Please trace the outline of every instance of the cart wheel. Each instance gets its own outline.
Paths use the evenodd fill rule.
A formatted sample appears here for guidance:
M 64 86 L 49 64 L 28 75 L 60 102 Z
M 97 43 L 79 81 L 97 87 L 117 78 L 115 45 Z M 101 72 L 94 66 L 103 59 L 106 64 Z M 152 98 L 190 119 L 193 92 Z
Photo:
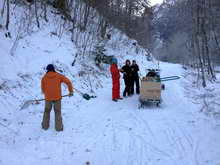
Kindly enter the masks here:
M 156 103 L 156 106 L 159 107 L 161 102 L 161 99 L 160 101 Z
M 139 104 L 138 108 L 141 109 L 144 107 L 144 102 L 140 101 Z
M 139 103 L 138 107 L 139 111 L 141 109 L 141 105 Z
M 139 103 L 138 108 L 140 111 L 143 106 L 143 104 L 141 103 Z
M 165 90 L 165 84 L 162 84 L 161 87 L 162 90 Z

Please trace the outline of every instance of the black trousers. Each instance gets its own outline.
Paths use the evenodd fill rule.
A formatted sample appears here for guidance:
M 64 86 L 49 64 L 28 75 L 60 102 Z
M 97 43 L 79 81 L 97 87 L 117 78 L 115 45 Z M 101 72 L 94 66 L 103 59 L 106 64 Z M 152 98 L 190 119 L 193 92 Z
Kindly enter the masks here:
M 124 97 L 127 96 L 131 95 L 131 85 L 132 81 L 131 83 L 131 78 L 124 78 L 125 88 L 123 94 Z
M 139 94 L 140 93 L 140 89 L 139 78 L 140 77 L 136 76 L 132 78 L 131 83 L 131 94 L 134 94 L 134 86 L 136 86 L 136 93 Z

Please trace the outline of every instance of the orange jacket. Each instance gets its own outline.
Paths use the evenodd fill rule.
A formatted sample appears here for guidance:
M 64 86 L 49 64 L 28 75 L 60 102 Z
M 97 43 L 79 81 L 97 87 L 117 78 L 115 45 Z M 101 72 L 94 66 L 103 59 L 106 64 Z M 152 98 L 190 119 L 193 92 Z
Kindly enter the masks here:
M 73 88 L 72 84 L 70 80 L 64 76 L 56 72 L 47 72 L 43 77 L 41 81 L 41 87 L 43 93 L 44 93 L 46 101 L 53 101 L 58 100 L 62 98 L 61 87 L 61 83 L 65 83 L 68 87 L 69 92 L 73 92 Z

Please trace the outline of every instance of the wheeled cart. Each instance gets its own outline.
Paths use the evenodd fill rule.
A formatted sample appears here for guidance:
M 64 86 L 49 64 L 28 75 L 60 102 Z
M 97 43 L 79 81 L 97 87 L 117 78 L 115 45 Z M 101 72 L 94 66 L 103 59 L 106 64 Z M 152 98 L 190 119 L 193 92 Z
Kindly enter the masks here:
M 140 103 L 139 108 L 143 107 L 145 104 L 152 103 L 156 104 L 158 107 L 161 102 L 161 86 L 162 86 L 160 81 L 159 81 L 154 77 L 144 77 L 141 81 L 140 95 L 139 98 Z

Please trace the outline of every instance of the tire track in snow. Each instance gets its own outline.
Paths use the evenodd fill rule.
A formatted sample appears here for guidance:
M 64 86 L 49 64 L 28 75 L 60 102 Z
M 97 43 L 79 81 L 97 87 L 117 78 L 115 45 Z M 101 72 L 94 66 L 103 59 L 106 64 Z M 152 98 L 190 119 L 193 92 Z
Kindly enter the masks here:
M 195 155 L 194 147 L 193 143 L 189 140 L 188 136 L 190 136 L 189 134 L 182 130 L 182 126 L 181 128 L 178 123 L 174 120 L 168 120 L 170 121 L 165 123 L 168 127 L 165 131 L 166 136 L 170 146 L 171 146 L 173 150 L 171 150 L 174 155 L 176 155 L 176 159 L 178 160 L 182 160 L 180 162 L 183 164 L 191 164 L 193 165 L 195 161 L 195 158 L 192 157 L 192 155 Z
M 96 149 L 96 148 L 101 147 L 105 153 L 106 151 L 106 154 L 103 153 L 102 155 L 109 155 L 105 158 L 108 159 L 107 157 L 110 157 L 109 163 L 110 161 L 112 165 L 113 163 L 114 165 L 114 153 L 116 149 L 117 151 L 117 141 L 116 137 L 117 135 L 114 120 L 114 111 L 117 112 L 116 115 L 118 114 L 117 109 L 113 108 L 114 109 L 109 110 L 109 104 L 103 106 L 103 111 L 99 112 L 96 116 L 88 121 L 82 129 L 88 130 L 82 136 L 87 137 L 85 136 L 89 137 L 87 139 L 85 138 L 78 147 L 79 148 L 88 148 L 91 150 L 91 154 L 95 154 L 98 158 L 98 153 L 94 153 Z M 110 148 L 107 145 L 112 144 Z M 98 119 L 97 121 L 97 117 L 98 115 Z
M 132 157 L 136 157 L 136 163 L 136 165 L 138 160 L 140 161 L 139 164 L 143 164 L 140 162 L 145 162 L 145 159 L 151 159 L 143 156 L 143 152 L 147 154 L 147 151 L 149 151 L 149 149 L 157 155 L 161 155 L 161 152 L 164 156 L 165 155 L 170 158 L 171 156 L 167 153 L 158 148 L 155 144 L 156 143 L 154 134 L 153 133 L 153 132 L 149 126 L 149 124 L 145 122 L 143 118 L 139 118 L 141 117 L 135 114 L 137 113 L 128 111 L 127 113 L 128 113 L 130 117 L 129 118 L 130 123 L 132 123 L 132 130 L 129 131 L 129 141 L 130 139 L 129 147 L 130 147 L 128 157 L 127 164 L 129 164 L 129 162 L 134 162 L 133 159 L 135 159 L 135 158 Z M 129 127 L 128 126 L 120 125 L 120 127 L 124 127 L 125 129 L 129 129 Z M 138 128 L 143 129 L 141 130 L 146 130 L 147 127 L 147 132 L 143 131 L 140 132 Z M 138 148 L 141 148 L 142 152 L 138 151 Z M 148 141 L 142 139 L 149 139 Z M 135 156 L 129 156 L 131 155 L 137 155 Z M 138 147 L 138 144 L 142 144 L 140 145 Z M 140 158 L 137 160 L 138 156 Z M 135 154 L 134 152 L 135 150 Z
M 151 136 L 155 141 L 157 139 L 150 126 L 149 123 L 145 120 L 143 118 L 139 113 L 140 112 L 133 112 L 134 115 L 136 120 L 140 122 L 138 123 L 144 123 L 142 124 L 146 127 L 148 131 L 151 135 Z

